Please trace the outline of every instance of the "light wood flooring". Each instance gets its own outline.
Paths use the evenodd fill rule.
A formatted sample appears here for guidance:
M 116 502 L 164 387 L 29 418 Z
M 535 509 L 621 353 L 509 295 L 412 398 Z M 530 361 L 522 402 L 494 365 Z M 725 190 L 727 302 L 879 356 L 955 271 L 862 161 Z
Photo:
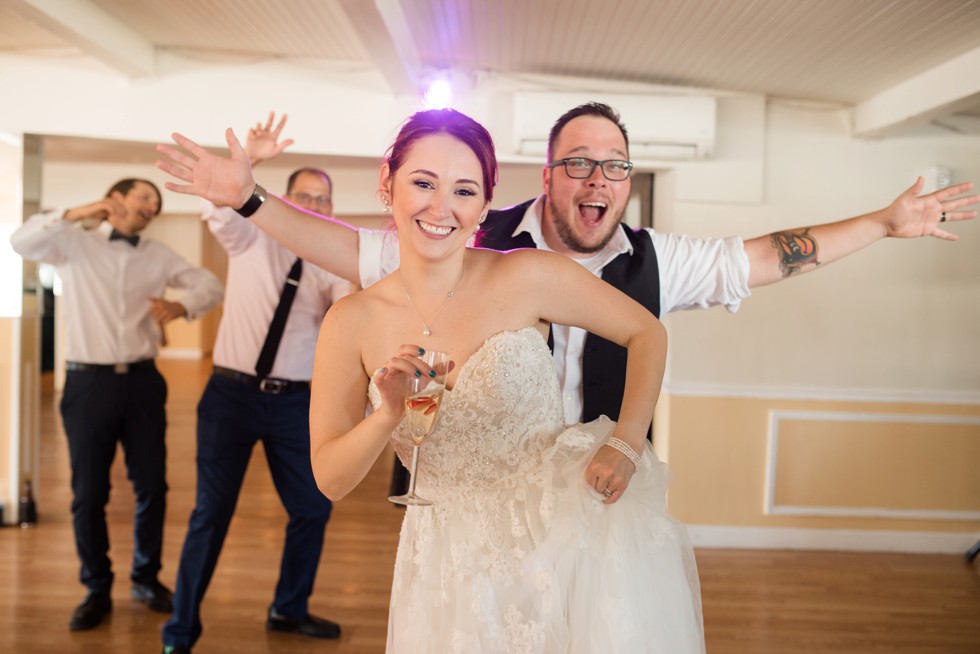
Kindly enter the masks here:
M 816 654 L 827 653 L 980 654 L 980 565 L 967 565 L 962 556 L 698 549 L 708 654 Z M 344 635 L 337 641 L 316 641 L 290 635 L 266 633 L 264 619 L 277 577 L 285 516 L 268 474 L 261 448 L 256 448 L 231 530 L 203 606 L 204 634 L 194 654 L 267 653 L 382 654 L 384 647 L 388 593 L 402 512 L 385 501 L 391 457 L 383 456 L 362 486 L 334 508 L 310 610 L 341 623 Z M 116 582 L 112 617 L 92 632 L 68 632 L 69 614 L 85 594 L 79 584 L 70 517 L 69 463 L 54 392 L 44 393 L 42 413 L 42 460 L 37 492 L 40 520 L 35 528 L 0 528 L 0 653 L 106 652 L 110 654 L 160 652 L 160 629 L 166 618 L 129 599 L 128 569 L 131 556 L 132 493 L 119 456 L 113 470 L 113 491 L 108 513 Z M 160 361 L 170 386 L 168 452 L 170 493 L 161 581 L 172 586 L 194 494 L 195 408 L 209 371 L 207 362 Z

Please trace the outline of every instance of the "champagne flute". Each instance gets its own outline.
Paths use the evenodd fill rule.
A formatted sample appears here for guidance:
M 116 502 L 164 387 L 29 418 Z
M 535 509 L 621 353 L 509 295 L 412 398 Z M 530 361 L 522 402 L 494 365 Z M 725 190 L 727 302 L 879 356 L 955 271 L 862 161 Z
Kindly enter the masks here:
M 410 437 L 413 443 L 413 450 L 408 491 L 406 495 L 388 497 L 389 501 L 396 504 L 423 506 L 433 505 L 432 501 L 422 498 L 415 493 L 416 475 L 420 447 L 426 438 L 433 430 L 443 398 L 450 357 L 447 353 L 436 351 L 426 351 L 421 360 L 429 365 L 436 374 L 434 378 L 424 374 L 420 377 L 410 377 L 408 381 L 409 386 L 405 401 L 406 412 L 405 418 Z

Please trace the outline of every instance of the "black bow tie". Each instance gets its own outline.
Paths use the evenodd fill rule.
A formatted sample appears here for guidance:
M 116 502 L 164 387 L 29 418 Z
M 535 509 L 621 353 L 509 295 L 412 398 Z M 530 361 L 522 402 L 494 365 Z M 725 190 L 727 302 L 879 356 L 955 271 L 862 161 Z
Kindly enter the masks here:
M 113 229 L 109 237 L 109 241 L 118 240 L 123 240 L 129 243 L 131 246 L 136 247 L 139 241 L 139 235 L 135 235 L 129 236 L 123 234 L 115 229 Z

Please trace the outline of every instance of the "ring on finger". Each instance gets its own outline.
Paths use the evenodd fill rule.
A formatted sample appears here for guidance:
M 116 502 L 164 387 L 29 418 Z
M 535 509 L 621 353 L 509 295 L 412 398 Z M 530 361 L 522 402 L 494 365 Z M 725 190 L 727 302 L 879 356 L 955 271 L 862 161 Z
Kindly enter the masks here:
M 613 493 L 615 491 L 613 491 L 607 487 L 602 491 L 603 496 L 610 497 Z

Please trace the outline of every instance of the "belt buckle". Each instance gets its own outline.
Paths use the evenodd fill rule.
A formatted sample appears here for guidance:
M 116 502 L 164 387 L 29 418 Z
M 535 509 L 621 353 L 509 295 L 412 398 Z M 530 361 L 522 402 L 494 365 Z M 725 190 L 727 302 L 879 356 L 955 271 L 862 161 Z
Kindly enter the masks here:
M 125 363 L 118 363 L 113 365 L 113 372 L 116 374 L 124 374 L 128 373 L 129 365 Z
M 265 378 L 259 381 L 259 390 L 264 393 L 275 394 L 280 394 L 285 392 L 289 381 L 276 379 Z

